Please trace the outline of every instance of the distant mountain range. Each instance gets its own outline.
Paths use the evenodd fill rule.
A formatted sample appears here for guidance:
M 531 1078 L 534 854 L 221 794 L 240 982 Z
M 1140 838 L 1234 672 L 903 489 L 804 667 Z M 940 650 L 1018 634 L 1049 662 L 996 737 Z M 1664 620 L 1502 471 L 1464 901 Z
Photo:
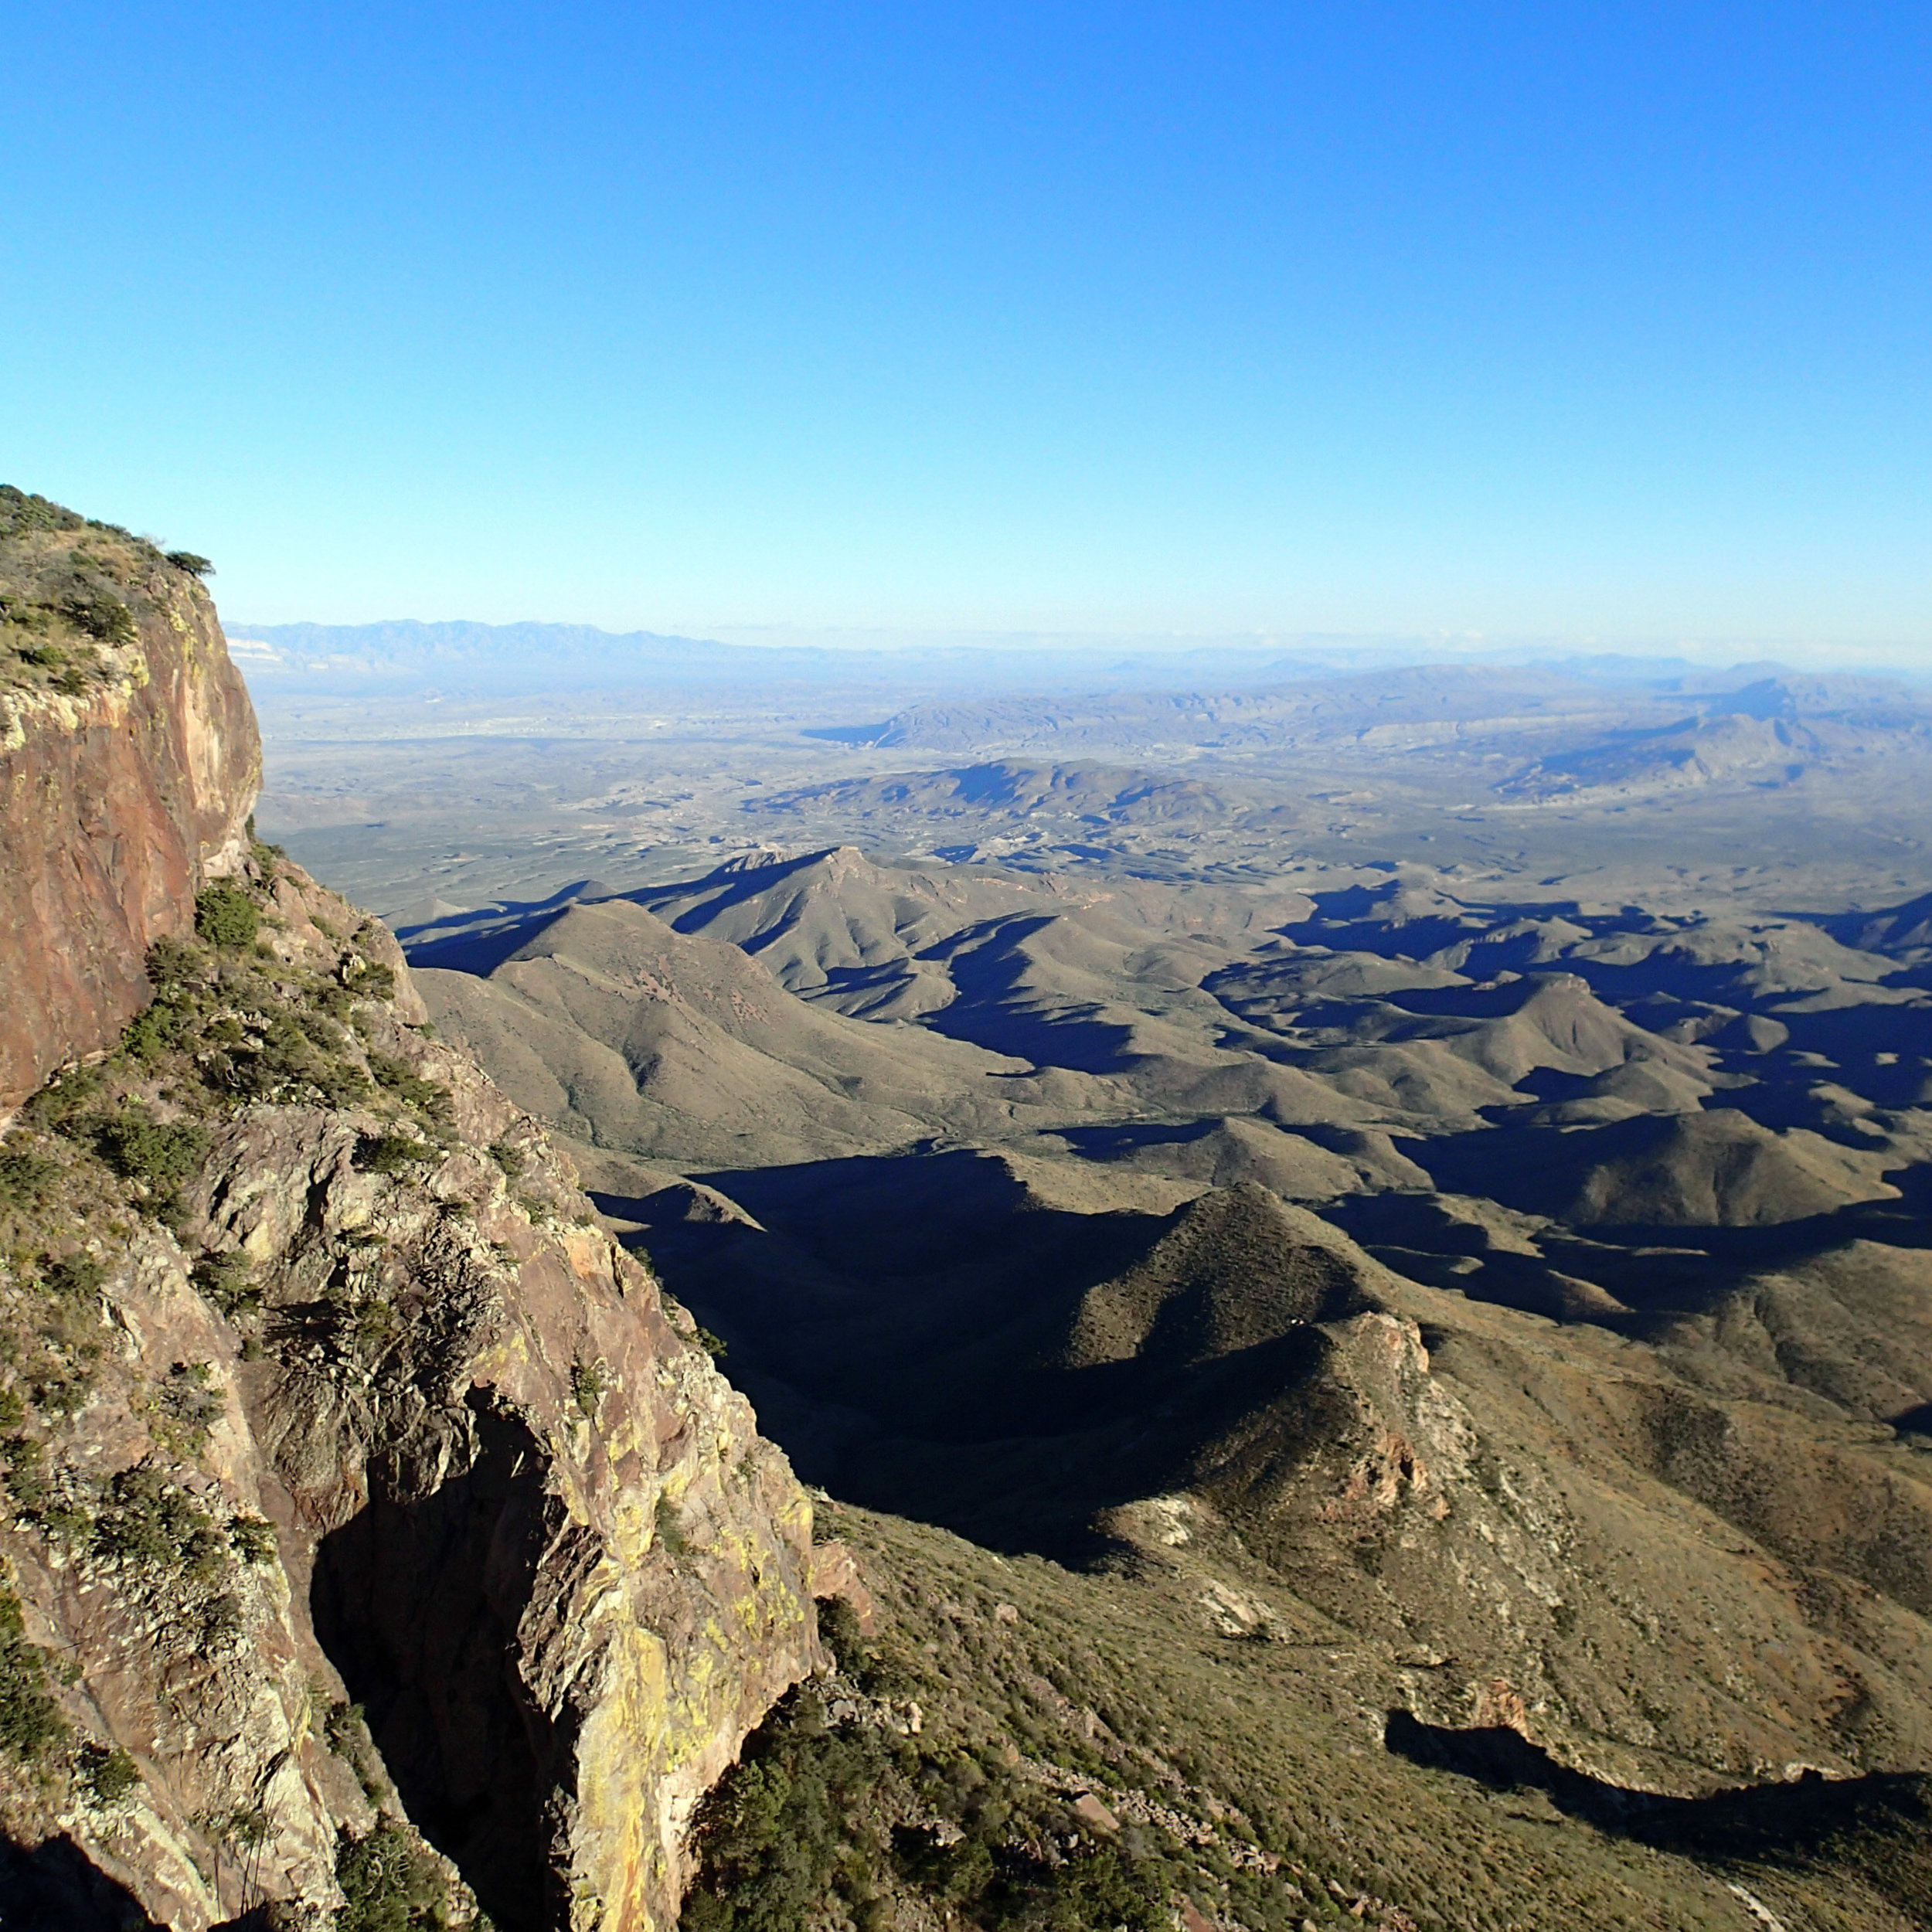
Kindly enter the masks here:
M 878 686 L 901 693 L 1022 694 L 1243 689 L 1429 665 L 1469 667 L 1473 655 L 1424 638 L 1348 638 L 1318 634 L 1291 638 L 1094 641 L 1050 635 L 874 648 L 731 642 L 641 631 L 615 634 L 586 624 L 398 621 L 362 625 L 233 624 L 230 650 L 260 689 L 396 694 L 432 689 L 452 695 L 775 684 L 783 686 Z M 1630 687 L 1727 675 L 1740 683 L 1781 673 L 1783 666 L 1757 663 L 1719 673 L 1683 657 L 1579 652 L 1556 643 L 1507 645 L 1482 655 L 1488 665 L 1539 668 L 1586 685 Z

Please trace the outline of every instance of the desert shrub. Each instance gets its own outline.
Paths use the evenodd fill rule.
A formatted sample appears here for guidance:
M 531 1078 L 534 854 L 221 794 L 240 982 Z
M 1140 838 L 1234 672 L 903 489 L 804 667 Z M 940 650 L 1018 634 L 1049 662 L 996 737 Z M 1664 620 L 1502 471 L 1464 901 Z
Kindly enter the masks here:
M 294 1015 L 294 1022 L 311 1044 L 325 1052 L 339 1054 L 349 1049 L 349 1040 L 340 1026 L 323 1012 L 304 1009 Z
M 702 1349 L 716 1361 L 726 1356 L 729 1346 L 723 1339 L 702 1324 L 696 1325 L 693 1338 L 698 1346 Z
M 35 1126 L 68 1132 L 102 1087 L 104 1078 L 100 1067 L 76 1066 L 63 1070 L 30 1098 L 22 1110 L 22 1117 Z
M 46 1500 L 49 1492 L 44 1448 L 35 1438 L 16 1433 L 0 1443 L 0 1461 L 5 1462 L 4 1483 L 11 1500 L 21 1509 L 32 1509 Z
M 223 1410 L 222 1401 L 209 1386 L 213 1371 L 206 1362 L 175 1362 L 154 1397 L 156 1410 L 170 1425 L 181 1446 L 191 1454 L 198 1452 Z
M 452 1103 L 447 1090 L 439 1083 L 421 1077 L 408 1061 L 372 1051 L 366 1056 L 370 1073 L 379 1084 L 408 1104 L 416 1107 L 434 1120 L 440 1121 L 447 1119 Z
M 386 1795 L 362 1705 L 336 1702 L 328 1706 L 324 1722 L 324 1734 L 331 1750 L 352 1769 L 370 1804 L 379 1807 Z
M 278 1553 L 277 1539 L 272 1526 L 262 1518 L 247 1515 L 236 1516 L 227 1526 L 230 1544 L 243 1563 L 250 1565 L 264 1565 L 275 1560 Z
M 262 1304 L 262 1293 L 247 1260 L 238 1250 L 202 1255 L 194 1264 L 190 1277 L 197 1291 L 230 1321 L 243 1320 L 259 1311 Z
M 212 944 L 226 948 L 243 949 L 253 946 L 260 930 L 260 913 L 253 901 L 243 892 L 230 886 L 218 884 L 204 889 L 196 899 L 196 930 L 200 937 Z
M 157 1123 L 141 1110 L 131 1108 L 100 1124 L 95 1134 L 96 1148 L 107 1163 L 124 1178 L 141 1182 L 158 1196 L 171 1196 L 195 1170 L 209 1151 L 209 1139 L 205 1131 L 191 1122 Z
M 124 1749 L 90 1743 L 82 1747 L 77 1769 L 77 1779 L 97 1808 L 111 1809 L 122 1802 L 141 1785 L 140 1770 L 132 1756 Z
M 61 601 L 62 614 L 77 629 L 100 642 L 118 647 L 133 644 L 139 635 L 133 615 L 126 604 L 107 589 L 80 584 L 68 593 Z
M 228 1545 L 208 1517 L 155 1468 L 143 1464 L 118 1473 L 109 1484 L 107 1502 L 94 1526 L 94 1548 L 102 1556 L 152 1569 L 178 1570 L 198 1580 L 210 1580 L 228 1567 Z
M 232 1592 L 223 1591 L 203 1603 L 199 1617 L 199 1635 L 203 1646 L 216 1648 L 240 1634 L 246 1622 L 240 1600 Z
M 571 1372 L 572 1396 L 577 1408 L 587 1419 L 594 1420 L 598 1403 L 608 1386 L 608 1377 L 603 1363 L 579 1361 L 573 1365 Z
M 354 997 L 347 987 L 330 981 L 318 989 L 314 996 L 318 1007 L 332 1020 L 346 1024 L 351 1021 L 354 1012 Z
M 214 566 L 208 558 L 186 550 L 172 550 L 165 553 L 166 563 L 199 579 L 214 573 Z
M 657 1545 L 673 1556 L 682 1556 L 688 1552 L 690 1545 L 682 1525 L 676 1505 L 667 1492 L 660 1492 L 655 1505 L 655 1539 Z
M 172 995 L 190 985 L 200 982 L 208 972 L 209 957 L 196 943 L 183 938 L 163 937 L 150 946 L 144 963 L 148 978 L 160 994 Z
M 31 1766 L 43 1764 L 66 1739 L 69 1728 L 46 1689 L 47 1660 L 45 1651 L 26 1641 L 22 1606 L 13 1592 L 0 1587 L 0 1747 L 18 1760 Z
M 856 1612 L 845 1598 L 834 1596 L 818 1604 L 818 1633 L 843 1674 L 855 1679 L 863 1661 L 871 1655 Z
M 439 1923 L 447 1903 L 447 1887 L 439 1866 L 402 1827 L 384 1818 L 359 1838 L 343 1828 L 338 1832 L 335 1873 L 345 1902 L 335 1921 L 336 1932 L 404 1932 Z
M 51 1156 L 26 1141 L 15 1141 L 0 1148 L 0 1206 L 29 1209 L 44 1205 L 57 1185 L 62 1172 L 60 1164 Z
M 513 1182 L 522 1175 L 526 1165 L 524 1155 L 517 1148 L 502 1141 L 492 1143 L 488 1151 L 507 1179 Z
M 76 1304 L 90 1301 L 99 1294 L 107 1281 L 109 1270 L 100 1259 L 84 1252 L 77 1252 L 42 1264 L 43 1279 L 51 1293 L 63 1301 Z
M 359 1135 L 352 1155 L 353 1165 L 359 1169 L 392 1175 L 404 1171 L 413 1163 L 427 1158 L 430 1151 L 423 1141 L 404 1134 L 386 1133 L 377 1135 Z

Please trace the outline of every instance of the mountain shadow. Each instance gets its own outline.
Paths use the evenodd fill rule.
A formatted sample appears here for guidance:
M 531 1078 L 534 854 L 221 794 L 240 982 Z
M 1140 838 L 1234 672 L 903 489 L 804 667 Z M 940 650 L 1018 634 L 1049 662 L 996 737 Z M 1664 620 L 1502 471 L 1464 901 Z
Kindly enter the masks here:
M 100 1869 L 71 1838 L 63 1835 L 27 1846 L 0 1832 L 0 1932 L 165 1932 L 142 1908 L 133 1893 Z
M 1321 1326 L 1370 1306 L 1349 1262 L 1296 1234 L 1277 1202 L 1257 1187 L 1217 1190 L 1168 1214 L 1073 1213 L 1041 1202 L 997 1158 L 954 1154 L 864 1158 L 706 1177 L 702 1195 L 688 1186 L 641 1202 L 600 1204 L 646 1224 L 642 1241 L 672 1291 L 728 1344 L 730 1370 L 804 1476 L 852 1500 L 945 1526 L 995 1548 L 1087 1561 L 1100 1552 L 1089 1526 L 1104 1510 L 1164 1491 L 1213 1464 L 1232 1424 L 1267 1413 L 1270 1436 L 1284 1446 L 1329 1426 L 1325 1372 L 1335 1345 Z
M 1505 1726 L 1461 1730 L 1430 1724 L 1398 1708 L 1386 1715 L 1386 1749 L 1418 1765 L 1453 1773 L 1498 1791 L 1540 1791 L 1562 1813 L 1607 1833 L 1699 1860 L 1777 1869 L 1850 1869 L 1920 1925 L 1932 1923 L 1932 1777 L 1917 1774 L 1876 1774 L 1854 1778 L 1827 1779 L 1813 1770 L 1792 1782 L 1731 1788 L 1700 1798 L 1673 1797 L 1627 1789 L 1560 1764 L 1544 1750 Z

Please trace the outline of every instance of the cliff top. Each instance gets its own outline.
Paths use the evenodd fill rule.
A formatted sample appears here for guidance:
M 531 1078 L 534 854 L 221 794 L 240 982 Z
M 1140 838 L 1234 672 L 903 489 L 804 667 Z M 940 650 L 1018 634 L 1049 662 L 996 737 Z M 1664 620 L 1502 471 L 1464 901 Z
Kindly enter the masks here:
M 141 618 L 158 616 L 184 576 L 197 580 L 212 569 L 207 560 L 185 551 L 168 552 L 117 526 L 84 518 L 40 496 L 0 485 L 0 690 L 51 692 L 79 698 L 94 683 L 111 681 L 133 668 L 128 655 L 139 649 Z

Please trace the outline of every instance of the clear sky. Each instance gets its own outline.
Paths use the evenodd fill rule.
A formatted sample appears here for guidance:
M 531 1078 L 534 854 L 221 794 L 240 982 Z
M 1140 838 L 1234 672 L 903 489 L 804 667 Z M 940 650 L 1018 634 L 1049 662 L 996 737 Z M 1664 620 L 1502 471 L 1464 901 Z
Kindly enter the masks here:
M 0 137 L 0 477 L 213 556 L 233 618 L 539 617 L 689 631 L 743 625 L 1543 633 L 1606 638 L 1847 639 L 1932 649 L 1932 9 L 1917 4 L 1192 4 L 590 5 L 62 4 L 8 10 Z

